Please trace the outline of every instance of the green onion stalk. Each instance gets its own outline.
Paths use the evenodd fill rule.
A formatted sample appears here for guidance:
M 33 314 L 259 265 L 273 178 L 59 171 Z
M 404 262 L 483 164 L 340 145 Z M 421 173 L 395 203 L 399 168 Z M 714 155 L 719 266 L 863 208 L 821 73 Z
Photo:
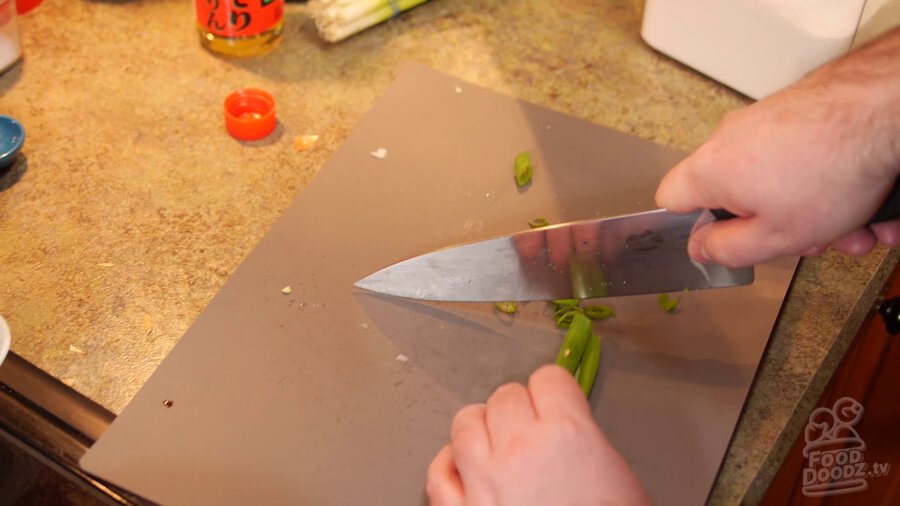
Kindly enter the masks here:
M 320 36 L 328 42 L 337 42 L 366 29 L 389 19 L 399 13 L 410 9 L 428 0 L 310 0 L 309 5 L 311 13 Z

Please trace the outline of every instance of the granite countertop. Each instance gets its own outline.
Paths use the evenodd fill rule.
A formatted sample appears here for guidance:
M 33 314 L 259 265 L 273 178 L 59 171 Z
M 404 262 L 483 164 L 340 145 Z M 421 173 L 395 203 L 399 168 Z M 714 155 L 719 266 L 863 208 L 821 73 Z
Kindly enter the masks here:
M 26 59 L 0 77 L 0 113 L 18 118 L 28 130 L 23 163 L 0 181 L 0 309 L 13 331 L 12 350 L 115 413 L 121 411 L 228 277 L 386 87 L 401 64 L 412 60 L 491 89 L 675 148 L 689 150 L 701 144 L 724 114 L 748 104 L 748 99 L 651 50 L 638 37 L 643 4 L 640 0 L 499 2 L 469 0 L 433 1 L 395 20 L 334 46 L 319 41 L 303 4 L 287 4 L 284 43 L 268 56 L 244 60 L 219 59 L 198 44 L 192 2 L 170 0 L 105 2 L 46 0 L 44 5 L 19 20 Z M 713 502 L 757 501 L 897 259 L 892 251 L 881 249 L 860 260 L 833 254 L 802 262 L 714 492 Z M 276 97 L 280 123 L 273 137 L 257 143 L 239 144 L 224 131 L 221 100 L 233 89 L 247 86 L 264 87 Z M 309 133 L 321 136 L 312 150 L 296 152 L 293 138 Z

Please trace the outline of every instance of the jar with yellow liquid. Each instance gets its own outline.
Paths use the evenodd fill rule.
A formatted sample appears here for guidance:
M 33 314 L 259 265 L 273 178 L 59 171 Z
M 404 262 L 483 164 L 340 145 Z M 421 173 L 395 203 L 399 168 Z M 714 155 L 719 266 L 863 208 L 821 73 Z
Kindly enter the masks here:
M 263 54 L 275 48 L 281 40 L 283 29 L 284 0 L 196 0 L 197 26 L 202 46 L 215 53 L 233 57 L 245 57 Z

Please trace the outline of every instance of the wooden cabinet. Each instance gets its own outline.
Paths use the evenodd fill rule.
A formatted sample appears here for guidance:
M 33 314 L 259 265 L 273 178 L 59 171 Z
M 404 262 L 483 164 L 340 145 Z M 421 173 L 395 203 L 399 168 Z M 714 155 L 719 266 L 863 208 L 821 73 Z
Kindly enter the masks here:
M 873 309 L 861 328 L 823 394 L 813 409 L 805 429 L 798 435 L 762 501 L 762 505 L 857 505 L 900 504 L 900 335 L 892 335 L 887 331 L 883 317 Z M 900 299 L 900 266 L 888 278 L 884 300 Z

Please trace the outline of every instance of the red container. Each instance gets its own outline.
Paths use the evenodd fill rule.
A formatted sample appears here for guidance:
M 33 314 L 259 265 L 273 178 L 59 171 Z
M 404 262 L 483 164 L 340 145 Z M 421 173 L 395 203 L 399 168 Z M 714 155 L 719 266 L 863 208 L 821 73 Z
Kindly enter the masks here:
M 32 10 L 41 4 L 43 0 L 16 0 L 17 11 L 19 15 L 23 15 Z
M 231 135 L 237 139 L 246 141 L 262 139 L 272 133 L 276 127 L 275 102 L 271 95 L 263 90 L 250 88 L 235 91 L 227 96 L 224 103 L 226 128 Z

